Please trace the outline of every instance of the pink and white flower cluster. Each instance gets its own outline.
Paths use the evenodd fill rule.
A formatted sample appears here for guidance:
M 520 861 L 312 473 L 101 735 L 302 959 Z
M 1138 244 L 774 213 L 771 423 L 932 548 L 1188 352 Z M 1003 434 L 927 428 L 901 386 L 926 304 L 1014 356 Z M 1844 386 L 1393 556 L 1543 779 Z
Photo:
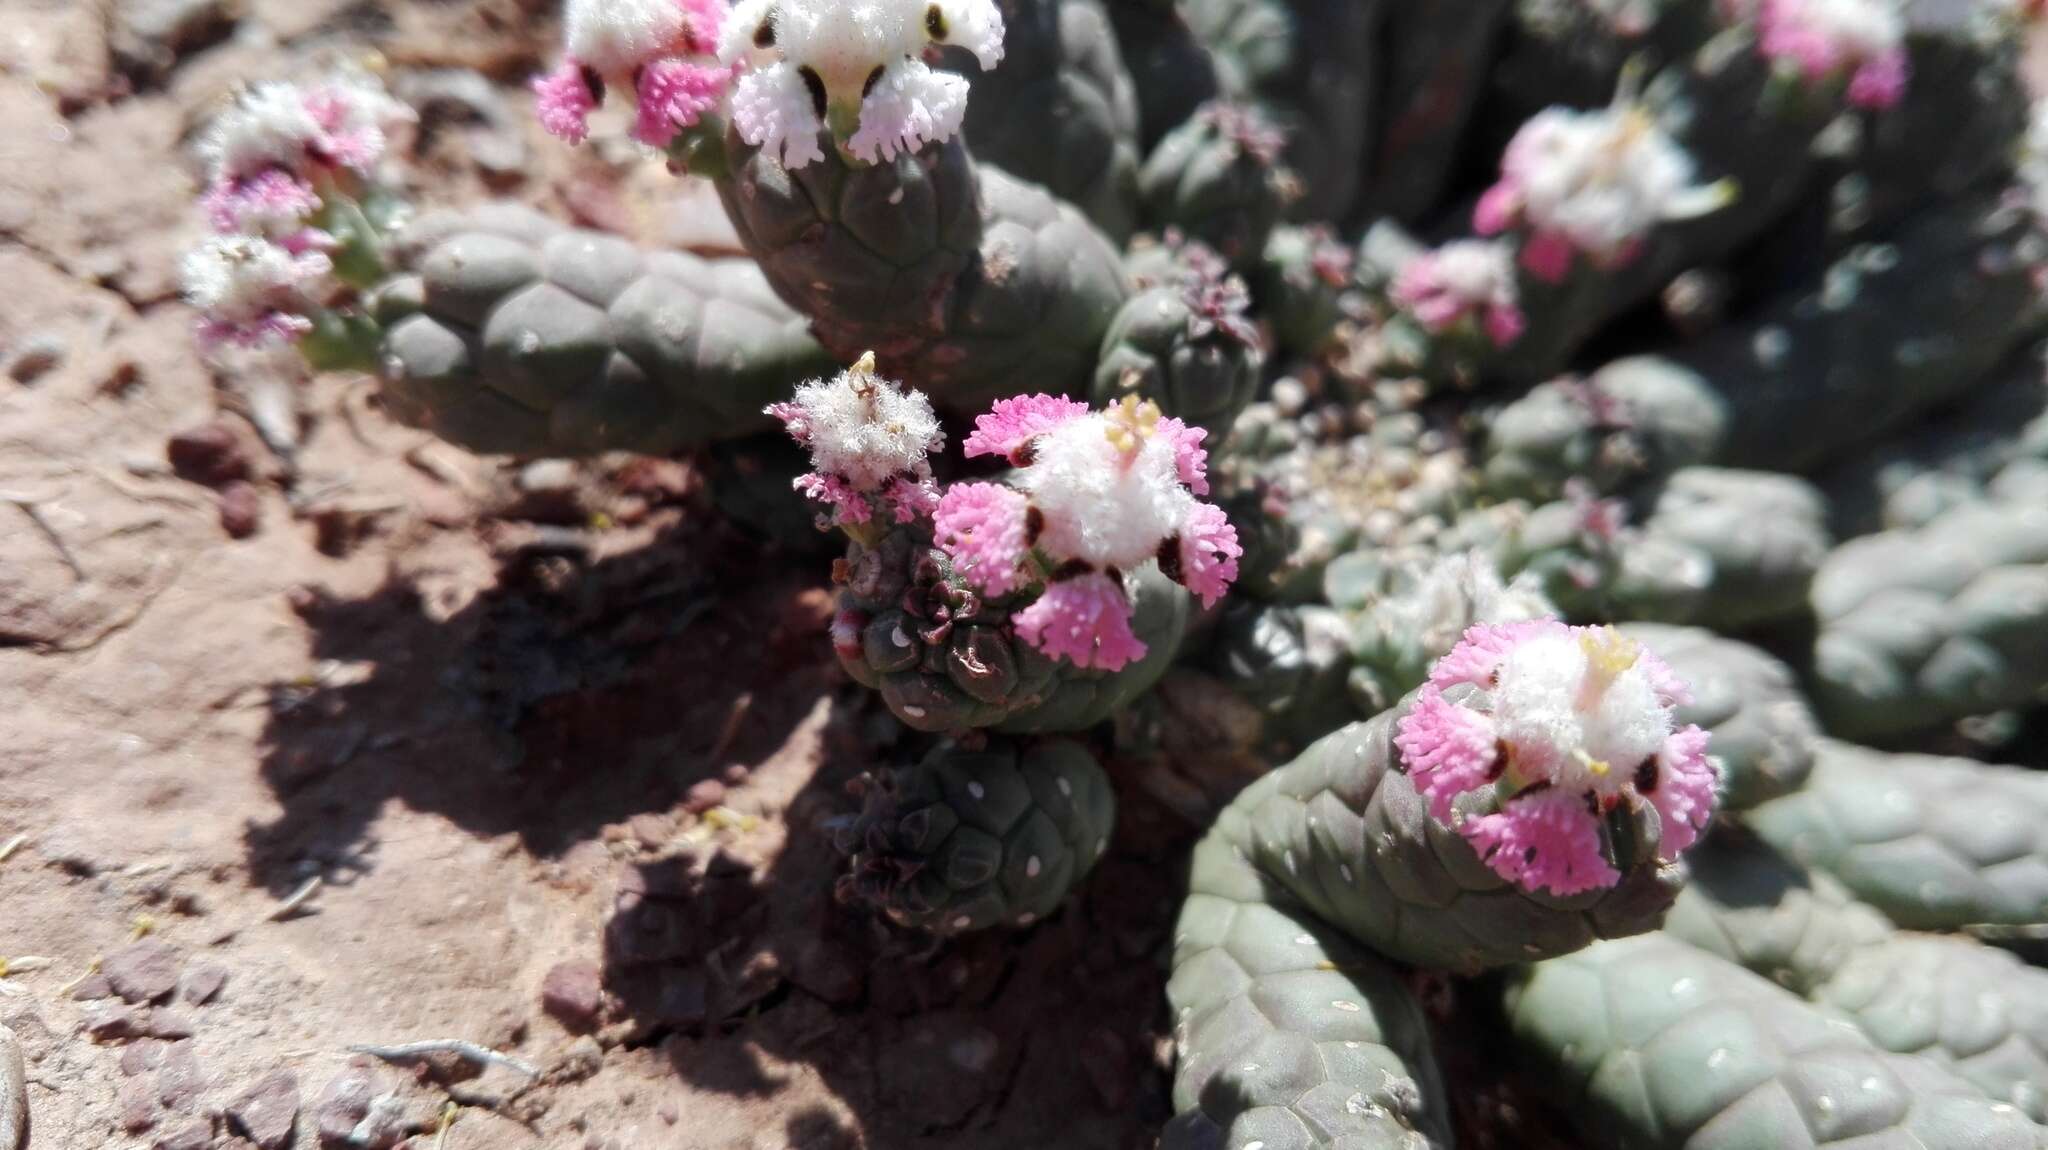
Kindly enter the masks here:
M 1475 210 L 1474 227 L 1483 236 L 1523 230 L 1519 255 L 1522 267 L 1543 282 L 1561 283 L 1581 255 L 1599 269 L 1623 266 L 1637 258 L 1648 234 L 1661 223 L 1698 217 L 1727 204 L 1733 192 L 1727 184 L 1698 185 L 1694 159 L 1639 105 L 1625 95 L 1609 108 L 1587 111 L 1561 107 L 1548 108 L 1525 123 L 1505 150 L 1499 181 L 1483 194 Z
M 952 44 L 970 52 L 985 71 L 1003 60 L 1004 22 L 995 0 L 738 0 L 720 40 L 720 59 L 744 69 L 732 94 L 732 120 L 742 137 L 794 170 L 824 157 L 817 138 L 835 119 L 848 126 L 845 148 L 857 160 L 872 163 L 919 151 L 925 143 L 946 141 L 961 129 L 970 85 L 964 77 L 931 68 L 922 57 L 929 47 Z
M 1811 85 L 1845 84 L 1850 104 L 1880 110 L 1895 105 L 1904 95 L 1910 72 L 1905 45 L 1905 22 L 1900 10 L 1889 0 L 1759 0 L 1755 12 L 1758 51 L 1775 66 Z
M 207 189 L 200 204 L 216 236 L 185 258 L 181 269 L 186 298 L 203 312 L 200 331 L 202 343 L 250 346 L 298 338 L 314 326 L 307 316 L 330 291 L 331 252 L 338 243 L 318 222 L 337 196 L 355 196 L 378 173 L 392 129 L 415 118 L 411 109 L 390 97 L 372 75 L 350 69 L 309 86 L 273 81 L 248 88 L 214 122 L 198 147 L 207 165 Z
M 928 399 L 921 393 L 878 377 L 872 352 L 837 377 L 800 384 L 792 401 L 770 405 L 766 413 L 780 420 L 793 438 L 810 451 L 814 470 L 794 481 L 796 489 L 830 509 L 830 525 L 865 525 L 881 513 L 897 523 L 909 523 L 931 514 L 939 504 L 928 455 L 943 448 L 945 437 Z
M 1495 346 L 1504 348 L 1518 340 L 1527 325 L 1519 304 L 1519 291 L 1511 252 L 1499 241 L 1457 240 L 1417 256 L 1402 267 L 1391 288 L 1391 300 L 1433 335 L 1455 330 L 1482 331 Z
M 1018 636 L 1045 653 L 1085 667 L 1114 671 L 1145 655 L 1146 645 L 1133 634 L 1126 573 L 1152 559 L 1209 607 L 1221 599 L 1237 576 L 1242 547 L 1223 510 L 1196 497 L 1208 493 L 1206 432 L 1162 415 L 1156 405 L 1130 397 L 1100 413 L 1063 396 L 1036 395 L 1002 400 L 980 418 L 964 445 L 967 456 L 999 456 L 1016 468 L 1008 483 L 961 483 L 946 491 L 935 516 L 935 537 L 967 581 L 992 597 L 1043 585 L 1040 597 L 1013 618 Z
M 587 139 L 590 118 L 613 89 L 633 92 L 637 112 L 631 138 L 650 147 L 666 149 L 680 132 L 693 127 L 722 105 L 734 75 L 729 62 L 717 59 L 728 13 L 726 0 L 568 0 L 564 13 L 565 59 L 556 71 L 533 81 L 539 121 L 548 132 L 574 145 Z
M 1621 877 L 1603 850 L 1602 827 L 1607 812 L 1623 806 L 1653 808 L 1660 818 L 1662 860 L 1673 861 L 1694 843 L 1714 812 L 1718 775 L 1706 754 L 1708 734 L 1696 725 L 1676 727 L 1673 709 L 1690 701 L 1688 689 L 1662 660 L 1611 628 L 1576 627 L 1550 620 L 1474 626 L 1435 667 L 1394 737 L 1404 765 L 1436 819 L 1458 830 L 1494 872 L 1526 889 L 1568 895 L 1615 885 Z M 1494 810 L 1458 809 L 1456 800 L 1489 784 L 1496 786 Z M 1454 688 L 1474 688 L 1454 702 Z

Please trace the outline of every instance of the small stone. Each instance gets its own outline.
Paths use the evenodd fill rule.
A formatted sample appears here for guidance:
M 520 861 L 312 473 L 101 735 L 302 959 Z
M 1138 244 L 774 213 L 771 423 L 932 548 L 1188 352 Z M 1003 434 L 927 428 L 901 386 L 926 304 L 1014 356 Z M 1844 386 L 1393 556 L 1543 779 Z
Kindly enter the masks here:
M 377 1072 L 367 1059 L 359 1058 L 354 1060 L 322 1089 L 314 1104 L 313 1113 L 318 1138 L 322 1146 L 344 1147 L 352 1145 L 352 1134 L 368 1114 L 379 1087 Z
M 573 1032 L 593 1029 L 603 1005 L 601 972 L 597 964 L 589 962 L 564 962 L 550 969 L 544 977 L 541 993 L 543 1010 Z
M 122 1004 L 115 1004 L 103 1008 L 86 1021 L 87 1032 L 97 1042 L 121 1041 L 146 1035 L 141 1026 L 148 1012 L 146 1008 L 138 1008 Z
M 261 526 L 261 499 L 256 487 L 246 482 L 237 481 L 220 488 L 217 499 L 221 525 L 225 533 L 232 539 L 245 539 L 255 534 Z
M 124 1076 L 134 1076 L 156 1069 L 160 1063 L 166 1044 L 155 1040 L 143 1040 L 124 1048 L 119 1066 Z
M 722 804 L 726 797 L 726 785 L 718 779 L 703 779 L 693 784 L 686 793 L 683 807 L 692 814 L 702 814 Z
M 96 1001 L 114 997 L 114 991 L 110 983 L 103 974 L 93 974 L 85 979 L 72 991 L 71 998 L 75 1001 Z
M 650 850 L 659 850 L 673 840 L 675 833 L 675 823 L 667 816 L 653 811 L 632 816 L 627 825 L 629 830 L 642 846 Z
M 215 419 L 171 436 L 167 446 L 167 457 L 175 473 L 181 478 L 207 486 L 218 486 L 237 480 L 247 479 L 254 471 L 245 442 L 230 423 L 223 419 Z
M 672 1126 L 676 1125 L 680 1119 L 680 1109 L 674 1101 L 664 1101 L 656 1109 L 657 1117 L 667 1125 Z
M 722 781 L 729 787 L 734 787 L 742 785 L 750 778 L 751 772 L 750 767 L 742 763 L 734 763 L 728 765 L 721 774 Z
M 147 938 L 115 952 L 104 960 L 101 971 L 117 995 L 130 1004 L 143 1004 L 168 998 L 177 988 L 182 960 L 174 949 L 159 939 Z
M 118 1085 L 116 1099 L 121 1129 L 130 1134 L 138 1134 L 153 1127 L 157 1121 L 157 1107 L 153 1092 L 146 1082 L 129 1078 Z
M 62 337 L 50 334 L 30 336 L 22 342 L 8 361 L 6 371 L 11 378 L 24 385 L 31 385 L 47 373 L 61 366 L 68 354 L 68 345 Z
M 209 1150 L 213 1142 L 213 1129 L 210 1119 L 198 1118 L 160 1136 L 152 1144 L 153 1150 Z
M 156 1008 L 144 1011 L 139 1024 L 141 1033 L 157 1038 L 168 1040 L 177 1040 L 191 1037 L 196 1031 L 195 1026 L 185 1014 L 165 1008 Z
M 295 1074 L 288 1070 L 279 1070 L 268 1076 L 226 1108 L 225 1113 L 232 1129 L 251 1140 L 262 1150 L 282 1150 L 291 1140 L 299 1107 L 299 1089 Z
M 179 995 L 182 1001 L 195 1005 L 205 1005 L 216 999 L 224 988 L 229 974 L 222 966 L 204 965 L 187 970 L 181 981 Z
M 206 1089 L 206 1077 L 193 1043 L 188 1039 L 169 1044 L 163 1051 L 156 1083 L 156 1099 L 165 1108 L 182 1113 L 196 1112 L 198 1099 Z

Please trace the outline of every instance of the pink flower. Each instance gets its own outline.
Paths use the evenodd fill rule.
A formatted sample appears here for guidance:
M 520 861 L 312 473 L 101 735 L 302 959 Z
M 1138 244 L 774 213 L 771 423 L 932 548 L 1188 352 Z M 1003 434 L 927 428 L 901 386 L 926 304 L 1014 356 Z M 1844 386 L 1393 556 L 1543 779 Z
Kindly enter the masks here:
M 1503 154 L 1499 180 L 1483 193 L 1474 211 L 1474 229 L 1486 237 L 1521 231 L 1519 264 L 1536 279 L 1562 283 L 1581 254 L 1598 268 L 1620 267 L 1639 257 L 1645 237 L 1663 222 L 1693 218 L 1723 207 L 1733 195 L 1730 184 L 1695 185 L 1696 163 L 1626 90 L 1611 107 L 1587 111 L 1560 106 L 1545 109 L 1522 126 Z M 1515 324 L 1505 316 L 1495 323 L 1503 332 Z
M 642 69 L 638 79 L 638 107 L 633 139 L 652 147 L 666 149 L 679 131 L 695 126 L 705 114 L 716 109 L 724 97 L 733 75 L 731 68 L 714 64 L 698 64 L 682 60 L 669 59 L 653 62 Z
M 1759 53 L 1769 60 L 1782 66 L 1812 86 L 1846 82 L 1848 99 L 1856 106 L 1879 109 L 1894 106 L 1903 95 L 1909 71 L 1904 42 L 1905 24 L 1898 10 L 1886 0 L 1761 0 L 1756 11 Z
M 1707 734 L 1695 725 L 1676 730 L 1673 713 L 1686 691 L 1667 665 L 1611 628 L 1571 627 L 1552 619 L 1474 627 L 1436 667 L 1396 731 L 1395 746 L 1434 817 L 1458 830 L 1497 874 L 1528 889 L 1547 889 L 1562 895 L 1614 884 L 1620 877 L 1603 854 L 1604 814 L 1619 806 L 1654 809 L 1662 826 L 1660 856 L 1671 861 L 1694 843 L 1714 811 L 1717 776 L 1706 755 Z M 1491 785 L 1493 811 L 1459 813 L 1456 800 Z M 1443 693 L 1452 685 L 1478 688 L 1455 703 Z
M 1207 491 L 1205 433 L 1162 415 L 1156 405 L 1129 397 L 1101 413 L 1066 398 L 1041 395 L 1002 400 L 979 419 L 965 449 L 969 456 L 998 455 L 1018 468 L 1010 485 L 962 484 L 947 492 L 935 517 L 936 539 L 968 579 L 995 596 L 1022 589 L 1039 573 L 1050 572 L 1041 599 L 1016 620 L 1019 636 L 1052 656 L 1082 652 L 1081 666 L 1120 666 L 1144 650 L 1130 635 L 1130 603 L 1123 591 L 1123 574 L 1151 561 L 1208 605 L 1217 603 L 1236 579 L 1242 547 L 1224 511 L 1195 497 Z
M 1413 781 L 1429 803 L 1433 817 L 1449 825 L 1453 820 L 1453 801 L 1459 796 L 1482 786 L 1497 776 L 1500 766 L 1493 727 L 1481 713 L 1449 703 L 1435 684 L 1426 684 L 1419 692 L 1410 713 L 1399 726 L 1394 742 Z
M 1426 331 L 1436 335 L 1454 329 L 1482 331 L 1500 348 L 1519 338 L 1525 322 L 1518 305 L 1518 288 L 1507 248 L 1497 242 L 1461 239 L 1410 259 L 1397 276 L 1390 292 L 1394 304 L 1413 315 Z
M 1198 598 L 1205 608 L 1213 608 L 1225 595 L 1238 576 L 1238 560 L 1243 553 L 1236 531 L 1221 508 L 1209 503 L 1196 503 L 1178 542 L 1177 571 L 1167 572 Z
M 955 484 L 943 496 L 934 515 L 935 539 L 950 554 L 962 576 L 989 595 L 999 597 L 1015 591 L 1025 580 L 1021 565 L 1030 548 L 1028 521 L 1029 499 L 1021 493 L 994 483 Z
M 989 412 L 976 418 L 974 431 L 963 441 L 963 454 L 969 458 L 999 454 L 1018 466 L 1028 465 L 1030 458 L 1022 451 L 1032 440 L 1071 420 L 1085 417 L 1090 413 L 1087 404 L 1066 398 L 1039 394 L 998 400 Z
M 1190 427 L 1177 418 L 1165 417 L 1160 420 L 1156 433 L 1172 444 L 1175 454 L 1176 470 L 1181 482 L 1197 495 L 1208 495 L 1210 490 L 1207 478 L 1207 454 L 1202 445 L 1208 434 L 1206 429 Z
M 1690 848 L 1711 817 L 1716 801 L 1717 774 L 1706 756 L 1709 734 L 1697 725 L 1689 725 L 1673 733 L 1659 753 L 1653 777 L 1637 780 L 1638 790 L 1659 813 L 1664 850 L 1672 857 Z
M 1078 667 L 1115 671 L 1144 656 L 1147 648 L 1130 630 L 1131 606 L 1121 583 L 1100 572 L 1051 583 L 1037 601 L 1012 619 L 1019 637 L 1051 657 L 1067 659 Z
M 600 103 L 583 68 L 572 59 L 566 61 L 554 72 L 535 79 L 531 85 L 537 99 L 537 116 L 543 128 L 550 134 L 572 145 L 582 144 L 588 135 L 588 119 Z
M 1599 824 L 1576 797 L 1553 791 L 1531 796 L 1509 804 L 1498 812 L 1468 820 L 1461 831 L 1491 869 L 1505 879 L 1530 890 L 1548 889 L 1561 897 L 1616 885 L 1621 876 L 1603 855 Z
M 868 522 L 872 513 L 867 500 L 843 478 L 814 472 L 797 477 L 793 482 L 793 488 L 810 499 L 833 509 L 839 521 L 860 524 Z

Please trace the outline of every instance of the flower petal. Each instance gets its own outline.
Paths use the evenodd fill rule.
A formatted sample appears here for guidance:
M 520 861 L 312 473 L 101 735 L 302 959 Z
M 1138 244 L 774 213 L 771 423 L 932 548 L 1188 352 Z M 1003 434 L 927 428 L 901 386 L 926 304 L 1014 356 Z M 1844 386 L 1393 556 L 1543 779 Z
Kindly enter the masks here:
M 942 36 L 935 37 L 935 42 L 957 45 L 972 53 L 984 71 L 995 68 L 1004 58 L 1004 22 L 999 8 L 993 0 L 937 0 L 931 6 L 939 11 Z
M 1225 595 L 1238 576 L 1238 560 L 1243 553 L 1236 531 L 1221 508 L 1209 503 L 1195 503 L 1179 541 L 1179 568 L 1176 579 L 1200 600 L 1205 608 L 1214 607 Z
M 1132 606 L 1122 586 L 1105 574 L 1095 573 L 1051 584 L 1037 601 L 1013 618 L 1017 635 L 1048 656 L 1067 659 L 1079 667 L 1115 671 L 1144 656 L 1147 648 L 1131 631 Z
M 995 483 L 954 484 L 942 497 L 934 514 L 935 540 L 951 556 L 961 576 L 993 597 L 1015 591 L 1025 580 L 1020 566 L 1030 547 L 1028 524 L 1029 501 L 1022 493 Z
M 632 134 L 634 139 L 651 147 L 666 149 L 679 131 L 695 126 L 704 114 L 715 109 L 723 98 L 732 78 L 732 70 L 724 66 L 711 66 L 678 59 L 663 59 L 649 64 L 641 70 L 638 80 L 636 125 Z
M 1408 774 L 1429 803 L 1432 816 L 1445 825 L 1454 824 L 1453 800 L 1490 782 L 1497 773 L 1498 743 L 1492 723 L 1483 713 L 1448 702 L 1437 685 L 1423 685 L 1408 713 L 1401 718 L 1394 741 Z
M 1557 619 L 1537 619 L 1501 624 L 1476 624 L 1466 630 L 1459 643 L 1433 666 L 1428 682 L 1441 690 L 1460 683 L 1489 686 L 1489 679 L 1510 650 L 1530 638 L 1547 633 L 1566 633 L 1570 628 Z
M 1600 823 L 1579 796 L 1553 790 L 1510 800 L 1500 812 L 1466 820 L 1459 830 L 1492 870 L 1506 880 L 1531 891 L 1546 889 L 1561 897 L 1615 885 L 1621 876 L 1601 853 Z
M 859 126 L 846 145 L 850 153 L 868 164 L 893 160 L 898 153 L 915 154 L 926 142 L 943 142 L 957 133 L 965 115 L 969 86 L 965 78 L 951 73 L 936 71 L 917 59 L 903 59 L 887 65 L 862 99 Z
M 1717 802 L 1718 773 L 1706 754 L 1709 734 L 1696 725 L 1690 725 L 1671 734 L 1657 757 L 1656 782 L 1643 797 L 1657 810 L 1662 828 L 1660 857 L 1673 861 L 1693 844 L 1711 818 Z
M 1024 462 L 1017 458 L 1018 450 L 1031 439 L 1071 420 L 1089 415 L 1088 405 L 1065 397 L 1037 394 L 998 400 L 989 412 L 976 418 L 975 429 L 963 442 L 963 454 L 969 458 L 987 455 L 1000 455 L 1019 465 Z
M 1183 420 L 1166 416 L 1159 421 L 1155 434 L 1173 445 L 1177 473 L 1181 482 L 1197 495 L 1209 495 L 1210 488 L 1207 478 L 1207 451 L 1202 445 L 1208 435 L 1207 429 L 1188 426 Z
M 822 127 L 810 91 L 796 68 L 783 61 L 744 73 L 736 83 L 732 95 L 732 122 L 744 140 L 777 158 L 784 167 L 793 170 L 824 158 L 817 139 Z
M 599 104 L 584 76 L 582 66 L 570 59 L 554 72 L 537 78 L 531 84 L 537 100 L 536 111 L 539 122 L 548 133 L 572 145 L 581 144 L 588 136 L 588 118 Z

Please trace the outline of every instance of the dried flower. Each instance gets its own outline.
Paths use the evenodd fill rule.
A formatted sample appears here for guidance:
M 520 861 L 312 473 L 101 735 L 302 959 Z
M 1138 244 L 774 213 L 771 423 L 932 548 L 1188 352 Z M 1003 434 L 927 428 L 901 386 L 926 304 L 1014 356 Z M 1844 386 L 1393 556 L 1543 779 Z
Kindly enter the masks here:
M 944 446 L 944 435 L 930 402 L 923 394 L 877 376 L 874 356 L 870 352 L 850 369 L 829 380 L 812 381 L 799 386 L 792 401 L 768 406 L 767 413 L 781 420 L 793 438 L 809 449 L 814 470 L 796 480 L 796 488 L 812 499 L 830 507 L 838 523 L 865 524 L 878 509 L 901 524 L 929 514 L 937 507 L 937 495 L 928 455 Z

